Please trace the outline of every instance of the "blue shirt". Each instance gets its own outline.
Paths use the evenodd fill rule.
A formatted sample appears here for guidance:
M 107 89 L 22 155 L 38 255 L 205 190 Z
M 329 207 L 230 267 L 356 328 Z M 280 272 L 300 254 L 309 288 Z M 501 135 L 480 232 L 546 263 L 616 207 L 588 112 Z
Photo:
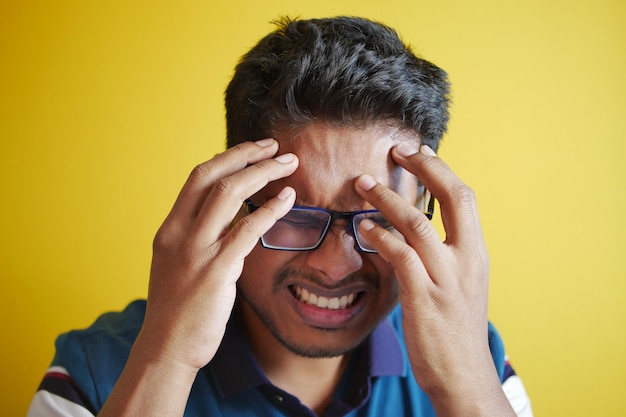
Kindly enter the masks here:
M 412 374 L 402 331 L 400 306 L 397 306 L 353 354 L 331 402 L 324 413 L 325 417 L 435 416 L 430 400 L 417 384 Z M 133 343 L 141 327 L 145 311 L 145 300 L 132 302 L 122 313 L 105 313 L 89 328 L 64 334 L 57 339 L 57 351 L 52 366 L 67 370 L 68 377 L 59 378 L 59 373 L 48 373 L 39 387 L 69 400 L 97 414 L 108 396 L 122 371 Z M 271 384 L 259 367 L 245 338 L 237 313 L 229 321 L 221 346 L 212 361 L 198 373 L 188 400 L 185 416 L 237 417 L 242 416 L 317 416 L 295 397 Z M 496 369 L 502 382 L 511 370 L 505 363 L 503 344 L 495 328 L 489 323 L 489 344 Z

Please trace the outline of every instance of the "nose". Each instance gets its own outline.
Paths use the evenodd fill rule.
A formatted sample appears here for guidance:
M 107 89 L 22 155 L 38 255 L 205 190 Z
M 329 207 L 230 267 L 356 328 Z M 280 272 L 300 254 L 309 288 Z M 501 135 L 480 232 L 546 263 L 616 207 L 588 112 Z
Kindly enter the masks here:
M 307 253 L 307 265 L 321 272 L 332 281 L 339 281 L 362 268 L 363 264 L 363 260 L 360 252 L 355 246 L 355 239 L 350 232 L 341 227 L 332 227 L 319 247 Z

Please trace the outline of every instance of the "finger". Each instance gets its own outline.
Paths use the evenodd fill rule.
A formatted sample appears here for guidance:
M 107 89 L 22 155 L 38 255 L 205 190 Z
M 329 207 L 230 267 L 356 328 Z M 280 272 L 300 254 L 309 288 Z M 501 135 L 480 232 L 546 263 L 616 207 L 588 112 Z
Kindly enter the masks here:
M 261 161 L 231 175 L 218 180 L 210 192 L 197 216 L 194 227 L 199 244 L 206 243 L 211 243 L 220 238 L 226 231 L 232 220 L 239 211 L 244 200 L 259 191 L 270 182 L 291 175 L 296 169 L 298 165 L 298 158 L 293 154 L 287 153 L 274 158 Z
M 355 187 L 357 192 L 365 199 L 380 211 L 383 215 L 405 239 L 404 246 L 416 252 L 431 276 L 435 277 L 446 273 L 450 267 L 448 260 L 449 254 L 446 248 L 442 243 L 437 232 L 427 217 L 419 210 L 413 206 L 402 197 L 387 187 L 374 181 L 372 177 L 364 175 L 356 179 Z M 395 241 L 387 237 L 380 245 L 395 245 Z M 394 253 L 404 253 L 390 249 L 375 248 L 381 253 L 390 250 Z M 404 262 L 401 255 L 399 260 L 392 263 Z
M 245 142 L 231 148 L 217 155 L 213 158 L 195 167 L 180 192 L 166 222 L 189 222 L 193 220 L 202 206 L 209 192 L 217 180 L 243 169 L 249 165 L 271 157 L 278 151 L 278 143 L 273 139 L 265 139 L 255 142 Z
M 366 219 L 361 222 L 358 227 L 360 232 L 377 251 L 379 255 L 393 267 L 403 292 L 409 294 L 424 293 L 423 289 L 432 281 L 422 260 L 414 249 L 405 243 L 406 242 L 393 233 L 370 220 Z
M 407 152 L 407 148 L 401 146 L 393 149 L 392 156 L 398 164 L 418 177 L 422 183 L 437 199 L 439 203 L 446 236 L 446 243 L 461 248 L 476 248 L 476 245 L 484 245 L 483 239 L 474 192 L 455 174 L 441 158 L 437 157 L 429 147 L 423 145 L 418 153 Z
M 220 249 L 223 254 L 223 259 L 232 259 L 243 260 L 252 250 L 258 242 L 261 236 L 269 230 L 280 218 L 284 217 L 294 204 L 296 194 L 294 189 L 290 187 L 285 187 L 277 196 L 268 200 L 256 210 L 252 213 L 245 216 L 238 221 L 220 243 Z

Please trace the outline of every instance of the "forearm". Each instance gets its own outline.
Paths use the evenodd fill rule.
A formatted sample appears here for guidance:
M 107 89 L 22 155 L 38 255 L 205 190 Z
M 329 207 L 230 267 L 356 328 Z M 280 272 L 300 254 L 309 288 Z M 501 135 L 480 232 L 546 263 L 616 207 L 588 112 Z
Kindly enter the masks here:
M 486 385 L 470 388 L 463 392 L 454 393 L 438 396 L 431 396 L 431 401 L 438 417 L 456 417 L 460 416 L 467 417 L 515 417 L 516 415 L 499 384 L 487 383 Z
M 137 344 L 133 349 L 124 370 L 101 411 L 97 416 L 102 417 L 124 417 L 137 416 L 146 417 L 165 416 L 170 417 L 183 415 L 192 385 L 198 371 L 186 365 L 165 359 L 154 359 L 149 355 L 145 354 Z
M 476 356 L 466 370 L 459 366 L 453 366 L 447 373 L 437 372 L 439 376 L 432 379 L 423 380 L 423 388 L 429 397 L 438 417 L 456 417 L 460 416 L 469 417 L 515 417 L 516 415 L 502 388 L 501 383 L 495 368 L 489 361 L 491 357 L 480 362 Z

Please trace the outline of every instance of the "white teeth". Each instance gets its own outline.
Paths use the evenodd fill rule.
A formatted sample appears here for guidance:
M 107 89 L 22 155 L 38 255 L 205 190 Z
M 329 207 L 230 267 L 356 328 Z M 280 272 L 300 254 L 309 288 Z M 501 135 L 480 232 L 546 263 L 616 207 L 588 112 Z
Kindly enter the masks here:
M 328 298 L 321 296 L 317 298 L 317 306 L 323 308 L 329 308 L 329 302 Z M 313 297 L 310 297 L 309 301 L 312 302 L 314 302 Z
M 357 295 L 354 293 L 340 297 L 333 297 L 329 298 L 324 296 L 319 296 L 303 288 L 296 286 L 295 289 L 295 293 L 298 299 L 303 302 L 321 308 L 332 309 L 330 310 L 344 309 L 351 306 Z
M 355 294 L 353 293 L 347 296 L 347 305 L 351 305 L 353 302 L 355 298 Z

